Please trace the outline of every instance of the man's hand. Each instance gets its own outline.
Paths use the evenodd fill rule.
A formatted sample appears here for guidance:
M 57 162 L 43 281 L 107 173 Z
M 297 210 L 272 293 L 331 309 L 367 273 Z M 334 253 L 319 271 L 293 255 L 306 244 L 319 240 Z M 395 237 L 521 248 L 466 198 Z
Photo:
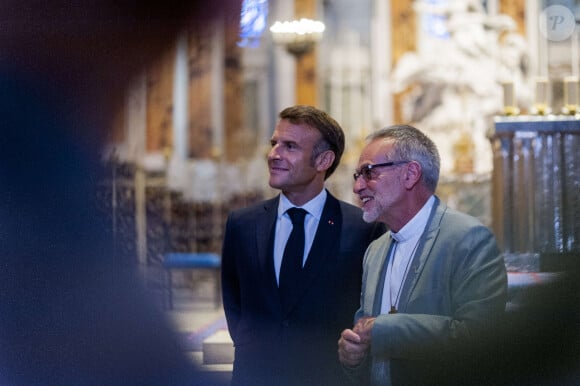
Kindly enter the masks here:
M 344 366 L 351 367 L 356 367 L 362 362 L 366 355 L 369 345 L 363 342 L 360 336 L 350 329 L 345 329 L 341 334 L 341 336 L 338 342 L 338 350 L 339 360 Z
M 356 367 L 363 361 L 367 354 L 370 347 L 371 339 L 371 331 L 375 318 L 371 317 L 362 317 L 356 324 L 353 329 L 347 329 L 342 332 L 338 344 L 339 361 L 345 366 L 350 367 Z
M 375 317 L 366 316 L 359 319 L 353 329 L 353 330 L 361 339 L 361 341 L 367 343 L 370 347 L 371 339 L 371 335 L 372 329 L 374 325 Z

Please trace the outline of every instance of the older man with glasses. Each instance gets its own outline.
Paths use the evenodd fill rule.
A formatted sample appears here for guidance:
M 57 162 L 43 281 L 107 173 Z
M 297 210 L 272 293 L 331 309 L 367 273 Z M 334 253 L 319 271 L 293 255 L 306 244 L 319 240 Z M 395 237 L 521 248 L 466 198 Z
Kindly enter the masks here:
M 389 231 L 370 245 L 365 253 L 361 305 L 355 316 L 355 326 L 342 332 L 339 342 L 339 358 L 347 373 L 361 384 L 381 385 L 402 384 L 425 384 L 443 378 L 448 368 L 440 366 L 441 354 L 451 352 L 453 347 L 481 334 L 496 322 L 504 313 L 507 295 L 507 277 L 502 255 L 491 232 L 476 219 L 448 208 L 435 194 L 439 176 L 440 160 L 438 151 L 432 140 L 416 128 L 406 125 L 396 125 L 379 130 L 370 135 L 359 159 L 359 168 L 354 174 L 354 192 L 359 196 L 363 211 L 363 219 L 368 222 L 379 221 L 387 225 Z

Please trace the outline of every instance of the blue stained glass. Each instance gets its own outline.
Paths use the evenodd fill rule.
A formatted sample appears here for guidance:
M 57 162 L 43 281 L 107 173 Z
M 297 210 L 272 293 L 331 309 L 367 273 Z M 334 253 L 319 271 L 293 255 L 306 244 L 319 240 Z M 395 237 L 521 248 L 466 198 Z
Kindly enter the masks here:
M 446 25 L 447 21 L 447 16 L 442 14 L 426 13 L 422 16 L 422 25 L 427 34 L 433 37 L 441 39 L 449 39 L 449 32 Z M 425 3 L 431 6 L 441 6 L 445 7 L 449 4 L 449 0 L 426 0 Z
M 268 11 L 268 0 L 243 0 L 240 21 L 240 40 L 237 44 L 241 47 L 255 47 L 259 46 L 261 36 L 266 28 L 266 23 Z
M 441 15 L 428 14 L 423 16 L 423 22 L 424 28 L 428 34 L 436 38 L 445 39 L 449 38 L 449 33 L 446 26 L 447 18 Z

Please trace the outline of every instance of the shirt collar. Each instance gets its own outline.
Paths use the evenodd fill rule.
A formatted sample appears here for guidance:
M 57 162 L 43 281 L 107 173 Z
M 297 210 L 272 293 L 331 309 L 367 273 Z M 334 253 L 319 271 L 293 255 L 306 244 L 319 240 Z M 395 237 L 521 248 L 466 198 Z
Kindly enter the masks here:
M 393 233 L 392 231 L 391 235 L 398 243 L 403 243 L 411 239 L 419 237 L 423 232 L 426 226 L 433 206 L 436 198 L 432 195 L 427 201 L 424 205 L 409 222 L 402 227 L 399 232 Z
M 300 207 L 306 210 L 309 214 L 313 216 L 318 220 L 320 220 L 321 216 L 327 196 L 327 192 L 325 188 L 320 193 L 312 199 Z M 285 195 L 281 192 L 278 208 L 278 218 L 281 218 L 286 212 L 289 209 L 296 206 L 291 203 Z

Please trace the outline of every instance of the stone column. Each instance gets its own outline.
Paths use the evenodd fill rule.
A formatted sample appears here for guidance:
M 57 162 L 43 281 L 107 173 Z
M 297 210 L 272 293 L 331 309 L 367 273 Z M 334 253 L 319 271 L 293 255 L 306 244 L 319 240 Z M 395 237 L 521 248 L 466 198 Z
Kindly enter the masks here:
M 173 124 L 173 82 L 175 62 L 175 48 L 171 47 L 170 49 L 147 69 L 147 133 L 146 152 L 162 152 L 172 148 L 173 144 L 172 132 Z
M 296 59 L 296 100 L 297 104 L 304 104 L 318 106 L 317 71 L 317 62 L 316 58 L 317 50 L 316 46 L 313 50 L 302 55 Z M 316 19 L 316 0 L 295 0 L 295 15 L 296 19 L 305 18 L 312 19 Z
M 225 67 L 225 87 L 224 91 L 225 123 L 225 129 L 226 151 L 225 158 L 229 163 L 238 160 L 242 157 L 250 156 L 248 144 L 256 140 L 253 138 L 248 138 L 249 134 L 246 128 L 243 127 L 242 111 L 244 102 L 243 97 L 241 50 L 237 44 L 239 37 L 239 15 L 226 15 L 225 20 L 225 33 L 224 37 L 225 51 L 224 63 Z
M 396 1 L 391 1 L 391 23 L 392 27 L 391 42 L 391 54 L 392 66 L 394 66 L 402 55 L 407 52 L 416 50 L 416 19 L 415 12 L 413 8 L 413 0 L 398 0 Z M 402 122 L 401 101 L 404 93 L 394 95 L 394 122 Z
M 523 36 L 526 36 L 526 11 L 525 13 L 526 0 L 500 0 L 500 13 L 505 14 L 513 18 L 516 23 L 517 28 L 517 32 Z
M 189 134 L 188 158 L 201 159 L 210 157 L 212 133 L 211 107 L 212 97 L 212 74 L 211 61 L 212 49 L 211 28 L 207 28 L 206 24 L 195 24 L 190 27 L 188 32 L 189 60 Z

